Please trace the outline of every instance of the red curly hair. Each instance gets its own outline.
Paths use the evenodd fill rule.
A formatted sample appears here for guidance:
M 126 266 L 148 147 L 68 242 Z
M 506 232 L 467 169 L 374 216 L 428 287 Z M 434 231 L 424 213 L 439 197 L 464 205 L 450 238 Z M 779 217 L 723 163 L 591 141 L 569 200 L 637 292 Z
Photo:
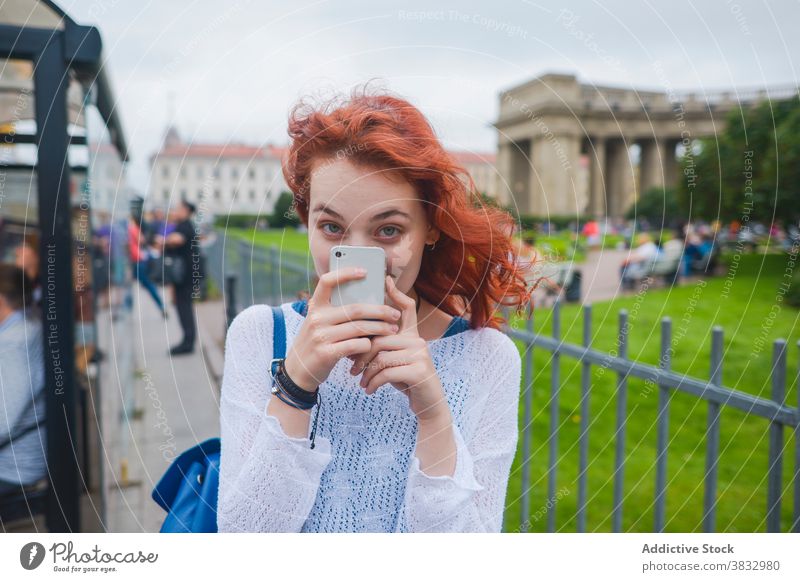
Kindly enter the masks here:
M 486 326 L 499 328 L 505 319 L 496 310 L 497 304 L 514 307 L 519 314 L 530 301 L 534 286 L 527 281 L 526 274 L 533 264 L 520 261 L 513 239 L 515 220 L 509 213 L 499 208 L 484 204 L 471 177 L 444 149 L 424 115 L 407 100 L 384 93 L 370 94 L 365 87 L 354 89 L 348 101 L 340 104 L 336 97 L 319 107 L 310 106 L 302 98 L 290 111 L 288 128 L 291 144 L 283 165 L 283 175 L 294 196 L 293 206 L 303 223 L 308 226 L 311 171 L 316 160 L 340 157 L 343 151 L 352 163 L 363 167 L 396 171 L 415 188 L 424 205 L 428 221 L 442 232 L 433 250 L 425 253 L 414 287 L 420 296 L 449 314 L 468 317 L 472 329 Z

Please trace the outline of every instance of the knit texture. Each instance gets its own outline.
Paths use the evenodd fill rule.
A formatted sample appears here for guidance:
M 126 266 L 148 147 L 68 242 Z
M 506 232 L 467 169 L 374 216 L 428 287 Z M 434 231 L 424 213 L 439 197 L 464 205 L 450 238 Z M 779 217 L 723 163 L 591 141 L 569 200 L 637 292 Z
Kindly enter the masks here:
M 266 412 L 270 391 L 269 363 L 272 357 L 273 318 L 269 305 L 255 305 L 241 312 L 230 325 L 226 341 L 221 400 L 221 462 L 217 521 L 219 532 L 500 532 L 507 485 L 518 437 L 518 408 L 522 363 L 514 342 L 495 328 L 470 329 L 428 342 L 428 347 L 450 407 L 457 450 L 456 468 L 453 476 L 430 476 L 422 471 L 416 454 L 417 422 L 405 395 L 387 383 L 370 396 L 358 385 L 361 375 L 350 376 L 351 361 L 343 357 L 320 388 L 321 404 L 314 450 L 308 438 L 287 437 L 278 419 Z M 305 318 L 288 303 L 283 304 L 288 352 Z

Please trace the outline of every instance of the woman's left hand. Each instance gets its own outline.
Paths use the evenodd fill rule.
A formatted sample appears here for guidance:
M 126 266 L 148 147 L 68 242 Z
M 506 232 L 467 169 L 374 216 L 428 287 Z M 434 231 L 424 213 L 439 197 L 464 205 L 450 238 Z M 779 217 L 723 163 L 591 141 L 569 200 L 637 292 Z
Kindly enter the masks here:
M 410 406 L 419 421 L 430 421 L 445 418 L 450 414 L 444 391 L 429 352 L 427 343 L 419 334 L 417 329 L 416 302 L 396 288 L 394 281 L 388 274 L 386 280 L 386 288 L 389 296 L 402 314 L 400 328 L 395 335 L 376 336 L 372 340 L 372 350 L 357 357 L 351 369 L 351 374 L 356 375 L 363 369 L 361 384 L 367 394 L 372 394 L 385 383 L 390 383 L 408 397 Z

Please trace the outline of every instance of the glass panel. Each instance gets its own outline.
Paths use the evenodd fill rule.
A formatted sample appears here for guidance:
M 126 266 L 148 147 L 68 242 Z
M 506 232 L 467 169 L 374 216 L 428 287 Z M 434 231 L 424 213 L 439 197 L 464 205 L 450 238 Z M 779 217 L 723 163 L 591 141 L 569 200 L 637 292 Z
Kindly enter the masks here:
M 2 12 L 0 12 L 0 24 L 25 26 L 38 28 L 57 29 L 63 29 L 62 17 L 49 6 L 44 3 L 37 0 L 3 0 L 2 5 Z
M 92 427 L 99 427 L 102 415 L 99 405 L 101 394 L 120 394 L 123 402 L 131 407 L 125 415 L 132 415 L 134 383 L 133 338 L 131 332 L 131 267 L 129 262 L 128 235 L 129 199 L 124 166 L 117 150 L 111 143 L 109 133 L 96 107 L 90 104 L 85 108 L 87 146 L 71 146 L 71 161 L 74 165 L 72 187 L 72 231 L 75 242 L 73 261 L 75 312 L 76 373 L 81 391 L 85 395 L 84 410 Z M 87 438 L 85 462 L 87 476 L 94 493 L 103 491 L 108 464 L 106 454 L 102 452 L 103 440 L 111 439 L 125 449 L 130 432 L 126 427 L 127 417 L 103 417 L 109 426 L 102 426 L 102 440 L 99 430 L 90 430 Z M 93 531 L 93 524 L 83 525 L 84 531 Z
M 41 283 L 39 261 L 39 236 L 36 182 L 32 167 L 24 161 L 31 156 L 31 146 L 14 145 L 12 137 L 18 127 L 25 125 L 33 101 L 29 88 L 30 64 L 19 61 L 0 61 L 0 132 L 3 136 L 0 140 L 0 400 L 4 414 L 0 414 L 0 441 L 12 440 L 11 445 L 0 449 L 0 496 L 19 492 L 22 486 L 45 487 L 47 471 L 44 380 L 43 329 L 41 319 Z

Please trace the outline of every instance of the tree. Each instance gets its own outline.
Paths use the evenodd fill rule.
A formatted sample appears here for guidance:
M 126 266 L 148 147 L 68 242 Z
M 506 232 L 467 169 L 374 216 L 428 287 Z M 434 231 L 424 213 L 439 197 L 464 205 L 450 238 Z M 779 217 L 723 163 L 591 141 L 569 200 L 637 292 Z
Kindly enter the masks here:
M 681 162 L 682 176 L 677 189 L 679 207 L 683 216 L 688 218 L 770 222 L 776 217 L 782 220 L 795 221 L 800 219 L 800 99 L 774 102 L 768 101 L 752 107 L 731 112 L 723 131 L 715 136 L 698 140 L 697 147 L 686 151 Z
M 290 227 L 296 227 L 299 223 L 299 218 L 294 210 L 293 203 L 293 195 L 289 192 L 282 192 L 275 205 L 274 212 L 269 218 L 270 225 L 275 228 Z
M 674 188 L 653 187 L 642 193 L 640 197 L 627 213 L 626 218 L 633 219 L 645 219 L 653 226 L 674 227 L 681 217 L 681 213 Z

